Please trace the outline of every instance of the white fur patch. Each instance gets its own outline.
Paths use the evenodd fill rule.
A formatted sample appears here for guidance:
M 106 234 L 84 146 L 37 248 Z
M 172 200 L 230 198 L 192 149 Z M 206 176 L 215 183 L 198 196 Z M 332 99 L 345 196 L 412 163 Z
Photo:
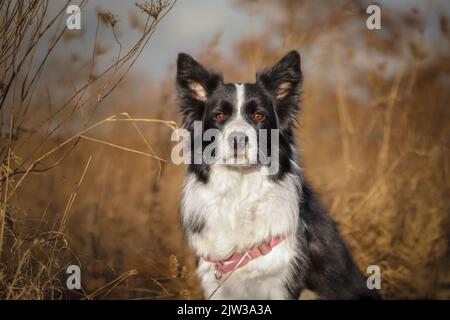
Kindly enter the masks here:
M 245 251 L 280 234 L 287 238 L 266 255 L 253 260 L 245 266 L 236 270 L 223 284 L 226 274 L 219 281 L 215 278 L 213 264 L 200 258 L 197 273 L 203 285 L 206 298 L 220 285 L 222 285 L 211 298 L 216 299 L 288 299 L 286 284 L 291 273 L 289 269 L 293 259 L 298 253 L 296 234 L 299 218 L 299 200 L 298 189 L 301 182 L 299 176 L 288 174 L 281 181 L 275 182 L 262 172 L 268 168 L 263 167 L 246 172 L 214 164 L 211 168 L 209 182 L 205 184 L 199 182 L 193 174 L 188 175 L 183 191 L 182 210 L 182 218 L 187 221 L 202 220 L 206 223 L 201 233 L 188 234 L 190 244 L 199 258 L 207 256 L 214 260 L 224 260 L 237 251 Z
M 235 84 L 237 97 L 237 106 L 236 104 L 237 110 L 237 116 L 236 118 L 237 120 L 242 119 L 242 109 L 244 104 L 245 96 L 245 85 L 243 84 Z
M 219 140 L 219 153 L 223 159 L 225 161 L 230 164 L 245 165 L 250 159 L 235 159 L 233 147 L 228 142 L 229 135 L 235 132 L 241 132 L 246 134 L 249 139 L 248 150 L 249 156 L 255 164 L 257 156 L 257 133 L 253 126 L 243 119 L 243 109 L 245 102 L 245 84 L 234 84 L 236 88 L 236 99 L 235 112 L 236 116 L 226 124 L 223 130 L 223 136 L 221 140 Z

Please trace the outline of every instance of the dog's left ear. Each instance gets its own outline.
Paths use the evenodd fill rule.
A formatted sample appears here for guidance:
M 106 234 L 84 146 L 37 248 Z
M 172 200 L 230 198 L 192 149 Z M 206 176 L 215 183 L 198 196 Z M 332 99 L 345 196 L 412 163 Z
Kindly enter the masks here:
M 257 82 L 263 85 L 264 88 L 270 92 L 277 102 L 282 103 L 286 100 L 294 98 L 298 102 L 299 91 L 302 82 L 302 78 L 300 56 L 298 52 L 293 50 L 286 54 L 283 58 L 270 68 L 265 70 L 261 73 L 257 74 Z
M 211 93 L 217 86 L 222 79 L 220 74 L 210 71 L 205 68 L 193 58 L 189 55 L 184 53 L 179 53 L 177 61 L 177 85 L 182 98 L 191 98 L 201 103 L 206 101 Z

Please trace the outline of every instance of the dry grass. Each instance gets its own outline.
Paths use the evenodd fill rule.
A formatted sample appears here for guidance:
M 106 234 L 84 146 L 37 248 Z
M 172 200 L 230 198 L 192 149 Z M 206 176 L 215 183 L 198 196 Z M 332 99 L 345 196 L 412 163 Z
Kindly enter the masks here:
M 50 189 L 42 189 L 43 184 L 33 185 L 33 178 L 51 175 L 61 167 L 67 165 L 66 161 L 81 141 L 85 140 L 154 159 L 158 162 L 164 161 L 157 156 L 136 123 L 164 124 L 173 130 L 176 126 L 173 122 L 154 119 L 133 119 L 126 113 L 115 114 L 98 121 L 94 120 L 105 99 L 114 92 L 124 79 L 155 31 L 158 24 L 170 10 L 176 1 L 157 1 L 135 5 L 147 16 L 140 35 L 132 46 L 125 50 L 117 35 L 118 19 L 111 12 L 99 11 L 92 55 L 69 75 L 70 89 L 60 88 L 63 97 L 52 94 L 46 85 L 42 86 L 40 80 L 43 74 L 48 75 L 50 58 L 62 40 L 70 41 L 77 37 L 76 33 L 65 37 L 67 30 L 62 23 L 67 3 L 49 17 L 49 3 L 45 1 L 28 1 L 24 2 L 2 1 L 0 5 L 2 18 L 0 28 L 2 43 L 0 54 L 1 65 L 0 126 L 1 141 L 0 150 L 1 169 L 0 192 L 1 197 L 0 216 L 0 297 L 7 299 L 55 299 L 76 295 L 89 299 L 107 295 L 111 290 L 136 273 L 133 269 L 126 271 L 99 287 L 89 291 L 71 292 L 64 287 L 65 268 L 72 263 L 81 264 L 81 260 L 73 252 L 66 233 L 68 219 L 77 200 L 84 179 L 90 174 L 89 166 L 93 157 L 83 158 L 84 166 L 76 183 L 68 186 L 68 194 L 61 195 L 61 206 L 53 212 L 51 205 L 54 198 L 48 194 Z M 109 122 L 129 122 L 137 137 L 143 141 L 147 151 L 142 151 L 102 140 L 88 134 Z M 98 58 L 106 49 L 101 50 L 97 40 L 100 32 L 105 28 L 110 29 L 118 49 L 115 60 L 100 71 Z M 45 208 L 39 209 L 39 189 L 44 191 L 47 204 Z M 26 201 L 23 197 L 30 186 L 35 189 Z M 27 200 L 37 206 L 28 212 L 26 208 Z M 81 58 L 70 56 L 74 63 Z M 36 95 L 46 93 L 46 99 Z M 87 2 L 81 1 L 80 8 Z M 82 127 L 76 131 L 73 127 Z
M 2 114 L 0 231 L 3 251 L 0 262 L 0 297 L 12 299 L 76 298 L 93 299 L 122 298 L 130 299 L 197 298 L 202 297 L 194 272 L 194 259 L 185 242 L 178 220 L 178 202 L 184 169 L 170 162 L 170 135 L 178 120 L 172 72 L 158 84 L 131 76 L 121 80 L 140 49 L 128 56 L 118 42 L 114 44 L 120 48 L 117 63 L 103 76 L 95 70 L 95 62 L 88 63 L 86 73 L 88 81 L 68 104 L 48 100 L 45 94 L 29 102 L 36 119 L 27 116 L 21 121 L 13 111 L 26 109 L 18 99 L 6 100 Z M 351 247 L 361 270 L 372 264 L 379 264 L 382 270 L 382 294 L 387 298 L 450 298 L 449 250 L 450 210 L 450 168 L 449 139 L 450 133 L 449 84 L 441 79 L 450 71 L 448 60 L 425 64 L 416 44 L 410 48 L 414 63 L 398 67 L 392 77 L 386 78 L 372 70 L 355 81 L 370 94 L 361 99 L 353 97 L 347 78 L 353 43 L 339 37 L 339 46 L 330 49 L 324 68 L 306 74 L 300 124 L 297 133 L 307 178 L 315 187 Z M 225 71 L 225 80 L 254 81 L 254 71 L 273 62 L 289 48 L 305 48 L 319 44 L 323 29 L 297 18 L 295 11 L 305 15 L 316 6 L 309 3 L 285 0 L 280 5 L 285 11 L 283 20 L 272 24 L 258 36 L 244 36 L 236 46 L 236 55 L 229 61 L 216 49 L 221 37 L 213 37 L 208 47 L 197 55 L 203 63 Z M 325 26 L 330 34 L 361 14 L 360 8 L 348 1 L 338 1 L 329 13 L 340 10 Z M 75 263 L 82 267 L 83 292 L 71 292 L 65 288 L 65 267 Z M 394 51 L 387 40 L 364 34 L 361 38 L 382 53 Z M 281 39 L 282 46 L 272 47 L 267 37 Z M 324 82 L 323 71 L 336 76 L 331 83 Z M 387 27 L 401 30 L 392 20 Z M 141 10 L 153 13 L 152 8 L 141 6 Z M 101 109 L 107 96 L 108 110 Z M 405 53 L 395 52 L 390 60 Z M 144 92 L 137 89 L 143 86 L 150 88 Z M 120 21 L 107 27 L 116 28 Z M 2 84 L 11 73 L 6 72 Z M 99 49 L 93 48 L 93 58 Z M 109 14 L 99 18 L 108 20 Z M 132 25 L 137 26 L 134 15 Z

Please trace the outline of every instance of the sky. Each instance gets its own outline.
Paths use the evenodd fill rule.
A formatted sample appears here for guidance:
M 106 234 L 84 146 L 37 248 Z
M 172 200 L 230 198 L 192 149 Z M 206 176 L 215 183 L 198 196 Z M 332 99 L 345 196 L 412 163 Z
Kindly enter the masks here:
M 218 49 L 224 57 L 231 57 L 237 41 L 244 36 L 256 35 L 265 30 L 268 21 L 274 21 L 283 14 L 277 11 L 277 5 L 259 5 L 257 15 L 246 9 L 237 0 L 178 0 L 171 11 L 159 24 L 156 31 L 133 67 L 131 72 L 155 79 L 160 79 L 166 75 L 169 67 L 174 64 L 178 53 L 185 52 L 192 54 L 201 51 L 214 36 L 221 35 Z M 97 11 L 102 10 L 110 11 L 118 17 L 117 29 L 119 37 L 125 48 L 131 46 L 139 37 L 139 32 L 130 26 L 130 15 L 132 11 L 144 21 L 146 17 L 135 5 L 136 2 L 141 3 L 145 0 L 90 0 L 81 12 L 82 28 L 82 37 L 69 43 L 64 43 L 57 52 L 61 58 L 68 57 L 68 52 L 75 52 L 84 57 L 92 51 L 97 22 Z M 394 1 L 380 0 L 384 10 L 389 10 L 390 15 L 417 7 L 427 22 L 425 36 L 413 31 L 403 30 L 400 43 L 407 48 L 410 41 L 418 41 L 428 49 L 430 60 L 441 59 L 450 52 L 450 43 L 444 43 L 438 31 L 439 22 L 438 15 L 443 12 L 450 12 L 450 1 L 442 0 L 425 1 L 421 0 L 398 0 Z M 318 71 L 325 61 L 332 62 L 327 44 L 333 45 L 337 39 L 335 35 L 324 32 L 316 40 L 310 48 L 301 47 L 302 66 L 305 73 L 325 76 Z M 357 51 L 354 61 L 355 66 L 362 71 L 373 67 L 373 61 L 386 60 L 388 64 L 384 72 L 386 78 L 390 78 L 397 70 L 400 61 L 388 56 L 382 56 L 377 53 L 372 56 L 369 49 L 364 47 L 363 37 L 349 37 L 347 28 L 339 35 L 351 40 Z M 104 67 L 116 57 L 117 49 L 110 29 L 102 27 L 99 37 L 99 43 L 112 47 L 102 58 Z M 50 10 L 56 11 L 64 5 L 62 1 L 51 0 Z M 353 25 L 363 33 L 367 33 L 364 18 Z M 298 18 L 303 20 L 306 15 L 299 11 Z M 74 0 L 70 2 L 76 4 L 80 0 Z M 69 33 L 79 31 L 66 30 Z M 362 0 L 363 2 L 372 3 L 367 0 Z M 402 63 L 410 63 L 405 59 Z M 389 31 L 382 28 L 382 32 Z
M 217 1 L 205 0 L 178 0 L 170 13 L 162 20 L 135 66 L 135 71 L 144 73 L 156 78 L 164 75 L 170 65 L 174 63 L 179 52 L 195 53 L 215 35 L 221 35 L 219 50 L 226 56 L 230 56 L 234 43 L 244 35 L 252 35 L 262 30 L 268 15 L 274 16 L 275 12 L 260 12 L 255 16 L 248 11 L 238 7 L 233 0 L 221 0 Z M 130 28 L 129 19 L 130 12 L 137 12 L 144 21 L 145 17 L 134 4 L 143 2 L 136 0 L 109 1 L 95 0 L 88 3 L 81 13 L 82 21 L 82 26 L 88 37 L 94 37 L 97 20 L 96 13 L 99 9 L 108 10 L 117 15 L 119 19 L 118 25 L 120 29 L 121 41 L 130 46 L 133 39 L 137 39 L 138 33 Z M 111 41 L 105 37 L 105 41 Z

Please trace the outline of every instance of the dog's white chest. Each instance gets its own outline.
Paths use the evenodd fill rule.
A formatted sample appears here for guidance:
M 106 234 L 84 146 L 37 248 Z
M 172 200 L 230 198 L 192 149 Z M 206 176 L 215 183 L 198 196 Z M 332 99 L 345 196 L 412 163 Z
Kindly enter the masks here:
M 288 238 L 267 255 L 254 260 L 244 267 L 236 270 L 219 291 L 217 297 L 227 298 L 226 292 L 232 289 L 229 298 L 259 297 L 264 298 L 284 298 L 284 282 L 289 270 L 287 269 L 291 258 L 295 253 L 295 232 L 298 221 L 298 208 L 297 181 L 295 176 L 287 176 L 281 182 L 273 182 L 270 178 L 259 171 L 244 174 L 240 172 L 221 167 L 216 167 L 211 170 L 210 178 L 207 184 L 202 184 L 192 177 L 188 177 L 184 190 L 182 209 L 183 219 L 196 219 L 204 222 L 204 227 L 201 232 L 188 234 L 191 245 L 199 257 L 208 257 L 214 260 L 224 260 L 236 251 L 242 252 L 277 235 L 283 235 Z M 214 276 L 214 270 L 212 264 L 201 259 L 198 271 L 207 296 L 220 282 Z

